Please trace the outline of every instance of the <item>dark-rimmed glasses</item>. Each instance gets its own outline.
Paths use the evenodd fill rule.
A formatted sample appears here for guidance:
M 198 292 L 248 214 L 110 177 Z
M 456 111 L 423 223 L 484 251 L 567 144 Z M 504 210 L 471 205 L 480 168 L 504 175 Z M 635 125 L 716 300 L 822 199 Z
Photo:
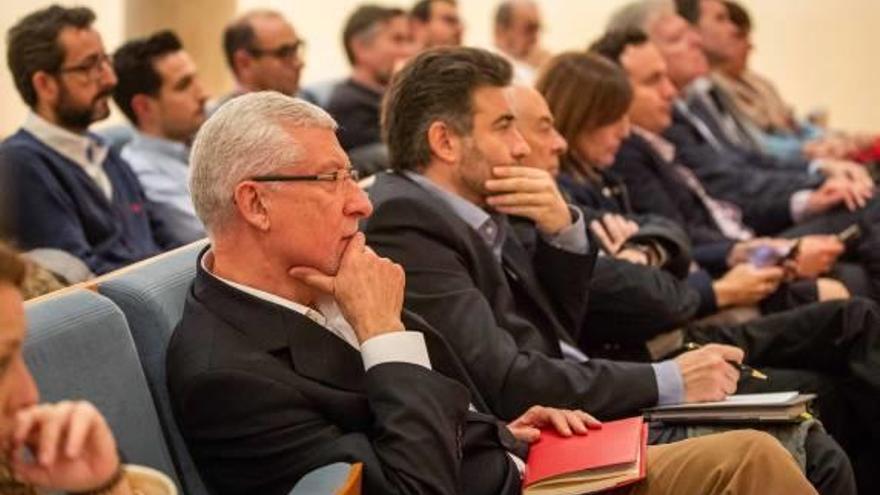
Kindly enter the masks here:
M 299 40 L 295 42 L 285 44 L 273 49 L 264 49 L 253 47 L 247 49 L 248 52 L 255 57 L 270 56 L 278 59 L 287 60 L 292 59 L 303 60 L 305 54 L 306 40 Z
M 303 182 L 312 181 L 335 182 L 341 182 L 349 178 L 356 183 L 360 178 L 360 171 L 351 168 L 339 170 L 320 174 L 304 175 L 270 174 L 251 177 L 247 180 L 258 182 Z
M 81 73 L 87 76 L 89 79 L 94 81 L 99 79 L 106 68 L 112 67 L 112 61 L 109 55 L 105 53 L 101 53 L 89 57 L 84 61 L 76 65 L 65 67 L 61 67 L 55 71 L 57 74 L 72 73 Z

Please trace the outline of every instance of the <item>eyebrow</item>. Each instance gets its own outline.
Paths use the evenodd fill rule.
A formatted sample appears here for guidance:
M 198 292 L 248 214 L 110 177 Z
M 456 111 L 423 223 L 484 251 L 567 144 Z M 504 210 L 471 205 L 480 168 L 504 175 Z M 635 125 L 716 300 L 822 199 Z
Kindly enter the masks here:
M 194 79 L 195 75 L 194 73 L 190 74 L 187 74 L 184 76 L 173 85 L 173 89 L 180 90 L 184 89 L 190 85 Z
M 492 125 L 495 126 L 499 124 L 511 122 L 515 120 L 515 116 L 511 113 L 507 113 L 500 116 L 493 121 Z

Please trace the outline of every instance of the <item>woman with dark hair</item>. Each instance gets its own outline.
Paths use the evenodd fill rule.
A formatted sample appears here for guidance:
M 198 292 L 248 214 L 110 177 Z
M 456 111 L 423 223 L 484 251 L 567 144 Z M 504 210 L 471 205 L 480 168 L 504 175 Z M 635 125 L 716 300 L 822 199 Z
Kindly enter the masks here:
M 572 201 L 581 207 L 630 217 L 633 213 L 625 183 L 610 170 L 622 142 L 629 134 L 628 112 L 633 100 L 633 90 L 624 70 L 598 54 L 573 52 L 560 55 L 551 60 L 535 85 L 544 97 L 555 119 L 556 128 L 569 144 L 569 150 L 561 161 L 558 183 Z M 815 281 L 799 281 L 787 284 L 782 283 L 783 271 L 777 267 L 758 268 L 748 263 L 733 267 L 714 281 L 705 270 L 690 271 L 688 281 L 701 295 L 701 316 L 726 308 L 758 305 L 763 314 L 776 312 L 819 300 Z M 617 256 L 628 246 L 627 239 L 610 238 L 613 231 L 621 231 L 607 221 L 597 225 L 603 218 L 591 223 L 591 228 L 605 248 L 606 254 L 631 260 L 628 256 Z M 648 248 L 641 248 L 647 260 L 662 259 L 664 255 L 662 243 Z M 758 278 L 767 283 L 756 284 Z M 822 280 L 823 285 L 835 283 Z M 632 235 L 636 232 L 622 231 Z

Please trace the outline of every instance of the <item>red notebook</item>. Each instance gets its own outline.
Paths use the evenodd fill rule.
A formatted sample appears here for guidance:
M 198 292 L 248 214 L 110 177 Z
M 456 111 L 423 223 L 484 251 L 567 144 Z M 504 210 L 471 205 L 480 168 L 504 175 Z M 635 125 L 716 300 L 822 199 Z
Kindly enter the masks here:
M 627 419 L 603 423 L 602 429 L 589 431 L 588 435 L 559 436 L 555 431 L 543 430 L 540 440 L 530 446 L 524 483 L 524 495 L 573 495 L 593 493 L 639 481 L 645 477 L 646 467 L 647 426 L 641 416 Z

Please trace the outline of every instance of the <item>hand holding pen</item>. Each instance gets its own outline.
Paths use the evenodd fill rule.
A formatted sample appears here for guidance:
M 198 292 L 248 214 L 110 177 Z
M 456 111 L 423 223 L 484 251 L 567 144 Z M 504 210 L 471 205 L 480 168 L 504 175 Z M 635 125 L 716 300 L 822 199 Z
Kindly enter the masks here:
M 749 377 L 761 380 L 769 380 L 768 376 L 762 372 L 745 364 L 730 360 L 727 360 L 728 364 L 739 370 L 743 376 Z M 692 342 L 688 342 L 683 345 L 684 350 L 689 351 L 702 348 L 702 346 Z

